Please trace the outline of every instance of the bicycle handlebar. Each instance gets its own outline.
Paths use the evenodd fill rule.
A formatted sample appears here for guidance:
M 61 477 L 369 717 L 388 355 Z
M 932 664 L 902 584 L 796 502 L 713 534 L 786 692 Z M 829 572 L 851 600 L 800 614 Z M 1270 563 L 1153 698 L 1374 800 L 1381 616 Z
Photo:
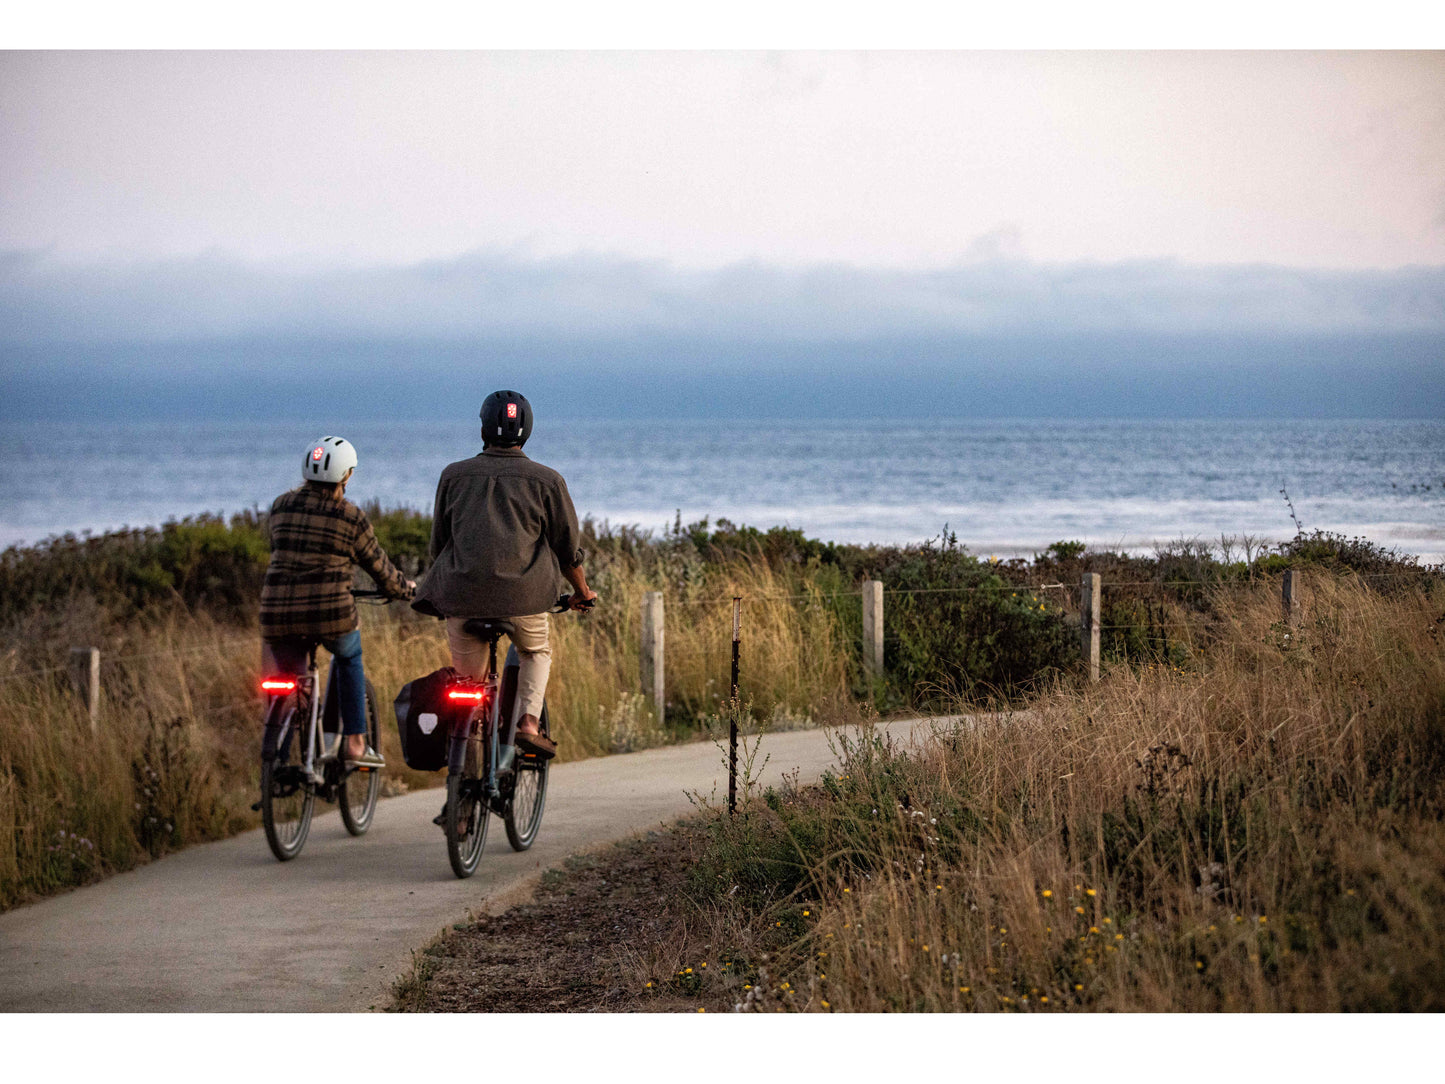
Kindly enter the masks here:
M 365 600 L 378 600 L 385 603 L 405 600 L 385 593 L 379 590 L 352 588 L 351 593 L 354 599 Z
M 562 613 L 572 609 L 573 594 L 566 594 L 561 596 L 548 612 L 553 613 Z M 582 603 L 580 612 L 587 612 L 592 610 L 597 600 L 595 597 Z

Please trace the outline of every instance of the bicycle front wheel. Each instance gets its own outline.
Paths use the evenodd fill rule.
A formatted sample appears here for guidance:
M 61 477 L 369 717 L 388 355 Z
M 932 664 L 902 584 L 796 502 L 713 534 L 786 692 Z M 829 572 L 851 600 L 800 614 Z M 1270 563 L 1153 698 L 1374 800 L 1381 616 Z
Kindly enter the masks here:
M 514 763 L 514 776 L 511 797 L 507 803 L 504 823 L 509 844 L 518 852 L 527 850 L 535 840 L 543 816 L 547 786 L 549 759 L 523 753 L 519 748 Z M 544 701 L 539 721 L 540 733 L 550 737 L 550 730 L 547 708 Z
M 295 858 L 300 852 L 308 835 L 314 808 L 315 792 L 300 762 L 304 736 L 294 732 L 300 720 L 295 695 L 273 705 L 268 717 L 266 744 L 275 750 L 273 757 L 263 754 L 261 777 L 261 808 L 266 839 L 275 857 L 282 862 Z
M 380 790 L 382 774 L 380 770 L 369 769 L 346 772 L 341 784 L 339 805 L 343 822 L 351 836 L 362 836 L 368 829 L 373 818 Z M 367 678 L 365 686 L 367 740 L 371 749 L 380 749 L 375 693 L 371 681 Z
M 458 878 L 465 879 L 475 872 L 483 850 L 488 827 L 488 812 L 485 804 L 481 799 L 479 779 L 451 773 L 447 780 L 446 817 L 445 821 L 448 856 L 453 871 Z

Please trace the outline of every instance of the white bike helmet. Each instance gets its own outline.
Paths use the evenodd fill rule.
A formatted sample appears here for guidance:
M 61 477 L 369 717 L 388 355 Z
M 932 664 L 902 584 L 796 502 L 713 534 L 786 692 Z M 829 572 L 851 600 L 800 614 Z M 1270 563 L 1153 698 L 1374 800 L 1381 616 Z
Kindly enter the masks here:
M 344 439 L 333 436 L 324 436 L 308 447 L 303 463 L 303 480 L 338 483 L 346 477 L 348 471 L 356 467 L 358 459 L 354 446 Z

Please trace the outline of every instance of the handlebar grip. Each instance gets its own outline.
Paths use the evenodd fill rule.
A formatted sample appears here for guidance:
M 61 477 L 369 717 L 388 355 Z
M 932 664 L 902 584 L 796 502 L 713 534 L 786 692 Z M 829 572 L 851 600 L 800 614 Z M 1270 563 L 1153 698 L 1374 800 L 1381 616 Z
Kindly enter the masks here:
M 559 613 L 566 612 L 572 608 L 573 594 L 566 594 L 559 597 L 551 612 Z M 595 605 L 597 599 L 595 597 L 582 603 L 580 608 L 584 611 L 590 611 Z

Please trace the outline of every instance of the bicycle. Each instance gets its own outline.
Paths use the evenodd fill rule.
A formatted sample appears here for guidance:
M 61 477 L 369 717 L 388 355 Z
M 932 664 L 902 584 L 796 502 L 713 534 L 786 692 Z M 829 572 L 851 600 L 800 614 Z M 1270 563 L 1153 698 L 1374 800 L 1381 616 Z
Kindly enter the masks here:
M 288 861 L 300 854 L 310 830 L 316 798 L 338 803 L 345 828 L 354 838 L 365 834 L 373 820 L 381 784 L 381 771 L 368 767 L 348 769 L 339 754 L 342 739 L 338 703 L 332 687 L 325 696 L 319 694 L 317 643 L 309 645 L 306 673 L 262 676 L 261 688 L 267 699 L 262 750 L 261 798 L 251 809 L 261 812 L 267 843 L 278 861 Z M 370 748 L 380 748 L 375 692 L 370 678 L 365 681 L 366 734 Z M 379 591 L 352 590 L 357 599 L 389 599 Z
M 450 737 L 445 804 L 442 817 L 449 861 L 456 877 L 465 879 L 475 872 L 485 845 L 490 813 L 502 818 L 510 846 L 521 853 L 535 842 L 545 807 L 549 759 L 515 746 L 515 725 L 511 720 L 515 701 L 518 667 L 515 646 L 510 647 L 502 676 L 497 673 L 497 648 L 499 637 L 513 633 L 507 620 L 475 618 L 466 622 L 463 629 L 488 645 L 488 665 L 483 677 L 455 682 L 446 693 L 453 705 L 472 704 L 470 712 L 457 718 Z M 539 716 L 539 732 L 550 739 L 550 717 L 544 700 Z M 571 595 L 562 596 L 548 612 L 561 613 L 571 609 Z M 590 610 L 596 599 L 587 602 L 583 610 Z

